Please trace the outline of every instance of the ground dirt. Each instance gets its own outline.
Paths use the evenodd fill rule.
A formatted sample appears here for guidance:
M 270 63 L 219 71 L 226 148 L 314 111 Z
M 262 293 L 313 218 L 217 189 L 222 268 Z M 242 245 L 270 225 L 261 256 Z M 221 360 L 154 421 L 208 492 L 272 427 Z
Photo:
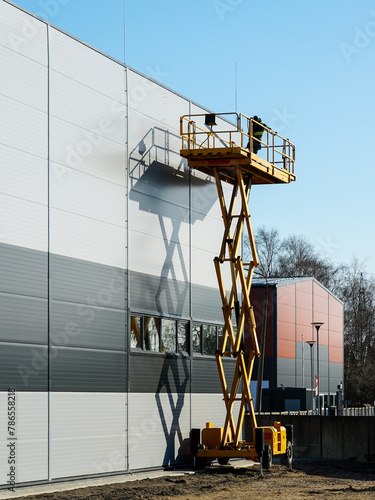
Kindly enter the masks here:
M 122 499 L 137 500 L 246 500 L 253 498 L 261 500 L 289 499 L 301 499 L 310 498 L 322 500 L 329 499 L 375 499 L 375 464 L 365 464 L 349 461 L 301 461 L 294 461 L 293 469 L 289 470 L 278 463 L 274 463 L 269 471 L 265 471 L 261 479 L 259 463 L 248 467 L 235 468 L 230 465 L 224 466 L 214 465 L 193 474 L 181 471 L 181 475 L 166 476 L 103 486 L 89 487 L 68 491 L 21 497 L 25 500 L 41 499 L 56 500 L 77 500 L 81 499 L 98 500 L 118 500 Z

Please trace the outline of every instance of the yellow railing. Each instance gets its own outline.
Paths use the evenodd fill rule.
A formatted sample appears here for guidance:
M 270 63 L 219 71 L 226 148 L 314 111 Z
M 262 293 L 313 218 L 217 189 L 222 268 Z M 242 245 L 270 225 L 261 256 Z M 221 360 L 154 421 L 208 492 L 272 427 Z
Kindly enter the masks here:
M 287 139 L 252 118 L 240 113 L 221 113 L 217 114 L 205 114 L 185 115 L 180 118 L 180 134 L 182 138 L 182 150 L 187 151 L 200 149 L 235 148 L 239 147 L 250 152 L 250 162 L 254 153 L 254 142 L 258 142 L 261 146 L 260 150 L 262 154 L 256 155 L 279 168 L 285 169 L 290 173 L 294 174 L 295 151 L 295 145 Z M 263 129 L 263 134 L 260 140 L 255 137 L 253 133 L 254 124 Z M 228 115 L 233 118 L 234 124 L 227 120 Z M 217 119 L 220 125 L 216 124 Z

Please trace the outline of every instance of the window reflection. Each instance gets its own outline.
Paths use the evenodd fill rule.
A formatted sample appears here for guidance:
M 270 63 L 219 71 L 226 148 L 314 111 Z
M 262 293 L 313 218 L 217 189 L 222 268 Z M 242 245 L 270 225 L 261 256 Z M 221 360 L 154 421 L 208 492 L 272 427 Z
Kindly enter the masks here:
M 176 352 L 176 321 L 174 320 L 162 319 L 162 351 L 172 352 Z
M 149 351 L 158 352 L 160 349 L 160 319 L 152 317 L 146 316 L 144 318 L 144 348 Z
M 203 325 L 203 354 L 208 355 L 214 355 L 217 348 L 216 327 L 217 326 L 211 325 Z

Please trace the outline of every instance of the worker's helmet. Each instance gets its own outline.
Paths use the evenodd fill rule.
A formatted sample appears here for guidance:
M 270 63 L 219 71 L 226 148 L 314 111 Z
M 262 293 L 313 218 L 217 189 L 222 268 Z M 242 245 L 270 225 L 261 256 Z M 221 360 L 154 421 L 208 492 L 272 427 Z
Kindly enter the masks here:
M 259 118 L 255 115 L 254 114 L 253 120 L 258 121 L 259 121 Z

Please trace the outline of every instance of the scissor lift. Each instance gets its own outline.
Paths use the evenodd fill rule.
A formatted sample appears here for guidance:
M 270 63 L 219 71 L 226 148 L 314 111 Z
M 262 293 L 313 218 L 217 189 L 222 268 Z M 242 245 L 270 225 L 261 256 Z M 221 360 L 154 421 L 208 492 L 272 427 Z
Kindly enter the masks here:
M 255 358 L 260 356 L 253 310 L 250 301 L 250 291 L 254 270 L 259 264 L 250 218 L 248 205 L 251 186 L 255 184 L 289 183 L 294 180 L 295 145 L 265 126 L 259 154 L 253 153 L 253 145 L 256 139 L 253 134 L 254 120 L 246 115 L 234 113 L 183 115 L 180 120 L 180 133 L 182 137 L 181 157 L 186 158 L 190 167 L 214 177 L 224 226 L 223 238 L 219 254 L 214 261 L 222 304 L 224 320 L 223 334 L 220 347 L 215 354 L 226 411 L 224 427 L 215 428 L 208 422 L 194 451 L 196 468 L 200 468 L 216 459 L 222 464 L 227 464 L 230 458 L 238 457 L 260 461 L 263 467 L 270 468 L 273 455 L 280 455 L 283 463 L 291 467 L 292 457 L 293 431 L 291 426 L 283 426 L 278 422 L 274 422 L 274 426 L 258 427 L 253 406 L 253 400 L 250 390 L 250 382 Z M 232 381 L 228 385 L 223 366 L 223 356 L 231 356 L 237 360 Z M 250 262 L 244 263 L 240 254 L 242 238 L 245 230 L 248 236 L 252 255 Z M 253 434 L 251 442 L 241 440 L 245 411 L 248 411 Z M 225 286 L 222 266 L 230 266 L 231 285 Z M 249 349 L 245 350 L 243 339 L 245 321 L 250 332 Z M 227 203 L 222 184 L 227 183 L 233 187 Z M 233 413 L 235 402 L 239 402 L 238 418 L 236 423 Z M 242 396 L 237 396 L 242 380 Z M 229 114 L 234 118 L 234 123 L 227 119 Z

